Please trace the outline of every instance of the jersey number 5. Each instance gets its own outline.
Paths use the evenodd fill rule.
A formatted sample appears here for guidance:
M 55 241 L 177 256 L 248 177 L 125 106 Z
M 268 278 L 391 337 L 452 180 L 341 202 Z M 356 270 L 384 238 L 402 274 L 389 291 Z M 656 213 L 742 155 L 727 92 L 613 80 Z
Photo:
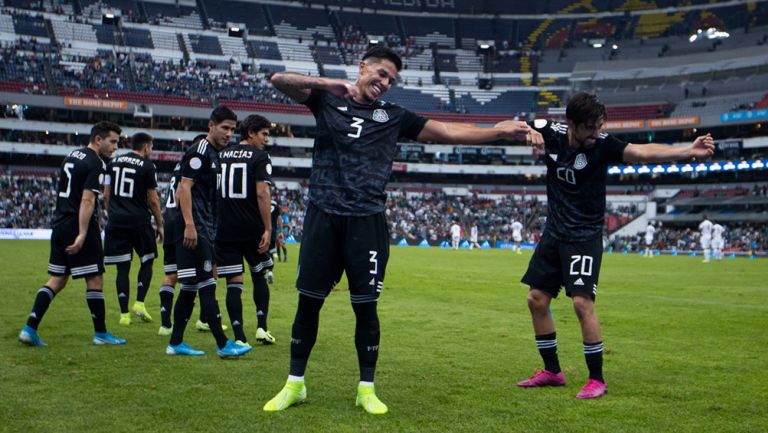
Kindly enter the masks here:
M 64 198 L 69 198 L 71 191 L 71 183 L 72 177 L 71 170 L 74 166 L 74 163 L 65 163 L 63 169 L 63 170 L 66 175 L 67 179 L 67 183 L 66 190 L 58 193 L 58 196 Z
M 355 132 L 346 134 L 350 137 L 355 138 L 359 138 L 361 135 L 362 129 L 363 129 L 362 125 L 364 121 L 364 119 L 356 117 L 352 117 L 353 121 L 350 126 L 354 128 L 355 128 Z

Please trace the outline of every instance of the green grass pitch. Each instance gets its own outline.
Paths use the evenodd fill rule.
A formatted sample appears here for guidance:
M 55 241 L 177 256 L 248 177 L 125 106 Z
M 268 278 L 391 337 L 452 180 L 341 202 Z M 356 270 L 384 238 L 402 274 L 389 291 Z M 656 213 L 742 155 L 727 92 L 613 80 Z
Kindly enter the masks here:
M 768 261 L 733 259 L 703 264 L 700 257 L 655 257 L 616 254 L 604 256 L 596 309 L 603 325 L 605 348 L 605 372 L 610 394 L 597 401 L 577 401 L 575 395 L 586 378 L 579 329 L 569 299 L 562 297 L 553 302 L 561 362 L 569 382 L 565 388 L 519 389 L 514 385 L 542 364 L 534 344 L 525 298 L 526 288 L 518 283 L 530 256 L 503 251 L 459 251 L 393 247 L 380 305 L 382 340 L 376 383 L 379 396 L 391 407 L 388 415 L 373 417 L 354 407 L 357 367 L 353 338 L 354 319 L 344 282 L 331 294 L 322 313 L 319 336 L 307 370 L 308 402 L 280 413 L 263 413 L 260 407 L 281 388 L 287 375 L 290 329 L 297 299 L 294 284 L 298 248 L 290 248 L 289 262 L 277 264 L 270 309 L 270 329 L 279 341 L 274 347 L 258 346 L 242 360 L 224 361 L 216 358 L 212 336 L 187 328 L 187 342 L 208 352 L 202 359 L 164 356 L 167 339 L 156 335 L 159 319 L 157 290 L 162 277 L 161 261 L 156 262 L 153 284 L 146 302 L 157 322 L 119 327 L 113 267 L 105 275 L 108 328 L 129 343 L 123 347 L 91 347 L 92 326 L 84 297 L 84 282 L 72 281 L 53 303 L 39 330 L 48 348 L 27 348 L 16 341 L 38 289 L 47 279 L 48 242 L 3 240 L 0 244 L 0 431 L 43 432 L 210 432 L 214 431 L 307 432 L 756 432 L 768 430 L 768 380 L 766 373 L 768 348 Z M 250 289 L 244 291 L 247 332 L 253 336 L 255 316 Z M 217 296 L 226 319 L 222 282 Z M 135 294 L 135 278 L 132 274 L 132 301 Z

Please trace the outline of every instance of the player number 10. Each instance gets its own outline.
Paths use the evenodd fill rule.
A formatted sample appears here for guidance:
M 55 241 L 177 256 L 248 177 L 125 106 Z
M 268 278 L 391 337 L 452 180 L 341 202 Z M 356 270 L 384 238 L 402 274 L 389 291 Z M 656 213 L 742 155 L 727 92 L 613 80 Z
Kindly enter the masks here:
M 247 182 L 247 167 L 246 163 L 231 163 L 233 164 L 222 163 L 220 176 L 221 182 L 221 192 L 222 198 L 227 198 L 240 199 L 247 198 L 248 193 Z M 235 185 L 239 182 L 239 192 L 235 192 Z

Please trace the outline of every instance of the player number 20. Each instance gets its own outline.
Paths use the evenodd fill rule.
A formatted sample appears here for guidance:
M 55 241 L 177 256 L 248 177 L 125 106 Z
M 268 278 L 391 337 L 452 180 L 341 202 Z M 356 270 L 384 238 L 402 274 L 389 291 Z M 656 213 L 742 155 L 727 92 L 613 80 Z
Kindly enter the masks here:
M 570 275 L 578 275 L 591 276 L 592 272 L 593 262 L 593 257 L 585 255 L 572 255 L 571 258 L 570 271 Z
M 364 119 L 356 117 L 352 117 L 353 121 L 350 126 L 355 129 L 355 131 L 347 134 L 349 135 L 347 136 L 354 138 L 358 138 L 362 135 L 361 134 L 363 128 L 362 125 L 364 121 Z

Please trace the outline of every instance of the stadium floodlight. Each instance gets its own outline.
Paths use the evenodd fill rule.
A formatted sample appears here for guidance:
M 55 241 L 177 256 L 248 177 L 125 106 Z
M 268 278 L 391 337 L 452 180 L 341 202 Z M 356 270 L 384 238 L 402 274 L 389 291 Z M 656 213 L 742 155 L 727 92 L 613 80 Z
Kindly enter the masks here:
M 616 166 L 613 166 L 608 169 L 608 174 L 614 175 L 615 174 L 620 174 L 621 172 L 621 171 L 620 167 Z
M 241 27 L 235 26 L 233 26 L 228 29 L 228 36 L 233 37 L 240 37 L 242 38 L 244 31 Z
M 694 42 L 701 39 L 725 39 L 731 36 L 729 33 L 724 31 L 721 31 L 714 27 L 711 27 L 705 30 L 699 29 L 694 33 L 689 36 L 689 42 L 693 43 Z
M 761 169 L 765 167 L 765 165 L 762 161 L 758 159 L 751 164 L 751 168 L 756 169 Z
M 708 170 L 708 166 L 702 162 L 695 167 L 695 171 L 698 172 L 704 172 Z
M 750 168 L 750 164 L 746 161 L 742 161 L 737 165 L 737 169 L 742 170 L 748 169 Z
M 729 161 L 725 163 L 723 167 L 723 170 L 732 170 L 736 169 L 736 165 L 732 162 Z
M 644 165 L 637 169 L 637 173 L 640 174 L 646 174 L 651 172 L 651 168 L 650 170 L 646 165 Z
M 689 164 L 685 164 L 681 169 L 680 171 L 683 173 L 691 172 L 695 169 Z
M 380 43 L 381 42 L 377 39 L 369 39 L 368 44 L 369 48 L 375 46 L 379 45 Z
M 598 42 L 594 43 L 592 45 L 593 48 L 602 48 L 603 46 L 603 44 Z
M 632 174 L 636 173 L 636 169 L 633 166 L 629 165 L 630 166 L 626 166 L 622 171 L 623 174 Z
M 667 170 L 661 165 L 656 165 L 652 170 L 653 173 L 663 173 Z
M 709 170 L 712 171 L 719 171 L 723 168 L 722 167 L 717 161 L 709 166 Z
M 671 164 L 667 169 L 667 173 L 676 173 L 680 172 L 680 171 L 679 167 L 675 164 Z
M 613 44 L 612 46 L 612 50 L 618 50 L 619 48 L 620 47 L 616 44 Z
M 120 18 L 113 13 L 104 13 L 102 16 L 102 25 L 117 25 L 117 22 Z

